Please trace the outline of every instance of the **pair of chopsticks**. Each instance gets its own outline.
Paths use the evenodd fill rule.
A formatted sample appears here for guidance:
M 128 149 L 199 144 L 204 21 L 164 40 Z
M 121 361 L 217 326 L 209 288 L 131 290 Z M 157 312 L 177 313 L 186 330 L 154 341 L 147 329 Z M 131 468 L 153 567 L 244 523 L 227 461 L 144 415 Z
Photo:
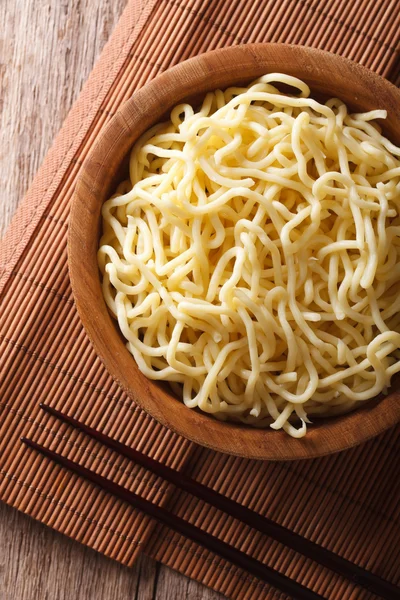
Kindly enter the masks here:
M 297 552 L 339 574 L 351 581 L 388 600 L 400 599 L 400 588 L 334 553 L 238 503 L 191 478 L 125 445 L 45 404 L 39 404 L 44 411 L 82 431 L 111 449 L 132 460 L 181 489 L 199 498 Z M 22 442 L 64 467 L 83 477 L 163 524 L 258 578 L 273 586 L 297 600 L 323 600 L 322 596 L 280 573 L 179 517 L 102 476 L 59 454 L 46 448 L 27 438 L 21 438 Z

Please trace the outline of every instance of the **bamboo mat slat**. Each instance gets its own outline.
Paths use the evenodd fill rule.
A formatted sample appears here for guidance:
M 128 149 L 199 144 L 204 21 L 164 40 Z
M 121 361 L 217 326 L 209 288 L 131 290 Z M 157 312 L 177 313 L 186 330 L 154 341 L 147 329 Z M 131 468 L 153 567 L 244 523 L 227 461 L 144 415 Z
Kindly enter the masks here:
M 321 48 L 352 58 L 400 85 L 400 0 L 230 0 L 130 0 L 116 29 L 7 232 L 0 250 L 0 498 L 44 523 L 129 566 L 140 550 L 236 600 L 284 598 L 281 594 L 170 531 L 155 526 L 133 509 L 21 447 L 18 437 L 28 435 L 154 501 L 167 505 L 176 513 L 287 574 L 332 600 L 369 600 L 375 596 L 214 510 L 195 498 L 172 490 L 154 476 L 39 411 L 38 403 L 44 401 L 178 469 L 182 469 L 225 494 L 396 583 L 400 583 L 400 470 L 398 458 L 400 447 L 400 428 L 394 429 L 360 447 L 329 457 L 295 463 L 264 463 L 225 456 L 199 448 L 162 427 L 141 411 L 112 380 L 90 346 L 75 309 L 68 276 L 66 244 L 70 202 L 79 170 L 99 132 L 127 98 L 144 83 L 172 65 L 204 51 L 234 44 L 268 41 L 298 43 Z

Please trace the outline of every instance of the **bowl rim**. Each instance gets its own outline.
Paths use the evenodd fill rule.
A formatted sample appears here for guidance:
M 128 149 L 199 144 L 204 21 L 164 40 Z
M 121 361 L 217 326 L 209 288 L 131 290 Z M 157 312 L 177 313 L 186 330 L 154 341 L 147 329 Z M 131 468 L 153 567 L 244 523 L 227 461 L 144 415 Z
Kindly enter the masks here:
M 351 77 L 354 84 L 367 86 L 370 99 L 380 92 L 385 99 L 386 104 L 400 107 L 400 91 L 388 81 L 356 63 L 325 51 L 289 44 L 246 44 L 211 51 L 187 60 L 165 71 L 134 93 L 118 110 L 98 136 L 81 169 L 72 200 L 68 236 L 68 264 L 71 283 L 76 306 L 87 335 L 107 371 L 133 401 L 159 422 L 176 433 L 196 443 L 214 450 L 251 459 L 290 460 L 318 457 L 349 448 L 376 436 L 400 421 L 400 394 L 395 390 L 377 402 L 370 402 L 351 413 L 323 420 L 309 429 L 306 436 L 298 441 L 283 432 L 270 429 L 259 429 L 217 420 L 211 416 L 186 407 L 171 395 L 160 391 L 157 385 L 141 374 L 119 335 L 106 307 L 95 278 L 100 279 L 96 261 L 96 275 L 93 270 L 93 238 L 98 239 L 95 213 L 101 209 L 96 205 L 97 187 L 104 185 L 106 164 L 118 158 L 117 165 L 140 134 L 160 118 L 150 118 L 149 114 L 155 102 L 163 102 L 167 111 L 177 102 L 176 97 L 186 98 L 195 87 L 205 93 L 211 74 L 222 79 L 221 87 L 230 86 L 223 83 L 230 76 L 233 83 L 237 64 L 248 65 L 248 71 L 273 72 L 268 66 L 282 60 L 281 72 L 289 71 L 283 60 L 293 60 L 296 67 L 302 65 L 306 80 L 322 79 L 316 70 L 318 64 L 330 74 L 338 72 L 344 86 L 345 78 Z M 176 419 L 167 413 L 172 410 L 164 402 L 179 402 L 180 415 Z M 121 367 L 127 356 L 132 363 L 132 370 L 124 372 Z M 170 105 L 167 100 L 169 96 L 176 99 Z M 256 78 L 251 74 L 249 81 Z

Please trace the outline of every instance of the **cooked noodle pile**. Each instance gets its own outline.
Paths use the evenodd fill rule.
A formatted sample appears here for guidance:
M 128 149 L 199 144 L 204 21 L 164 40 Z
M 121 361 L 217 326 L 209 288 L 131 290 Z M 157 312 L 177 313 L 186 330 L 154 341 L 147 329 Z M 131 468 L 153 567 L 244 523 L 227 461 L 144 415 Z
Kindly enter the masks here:
M 303 437 L 310 416 L 336 415 L 350 410 L 386 390 L 400 365 L 400 150 L 384 137 L 374 120 L 386 118 L 385 110 L 349 115 L 345 104 L 335 98 L 322 105 L 311 98 L 308 86 L 296 78 L 270 73 L 247 87 L 209 93 L 197 113 L 188 103 L 174 107 L 168 122 L 156 125 L 137 141 L 130 156 L 130 177 L 103 206 L 103 233 L 98 254 L 104 296 L 141 371 L 151 379 L 168 381 L 187 407 L 197 407 L 218 417 L 283 430 L 295 437 Z M 272 84 L 285 83 L 296 89 L 292 95 L 281 94 Z

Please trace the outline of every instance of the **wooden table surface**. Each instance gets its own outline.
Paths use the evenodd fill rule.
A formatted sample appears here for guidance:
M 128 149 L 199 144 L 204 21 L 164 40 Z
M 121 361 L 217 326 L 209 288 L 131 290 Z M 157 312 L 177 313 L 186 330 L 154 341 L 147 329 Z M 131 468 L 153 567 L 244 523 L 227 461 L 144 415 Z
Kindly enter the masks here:
M 0 0 L 0 237 L 4 232 L 19 202 L 25 193 L 50 146 L 125 6 L 127 0 Z M 133 569 L 126 568 L 49 529 L 0 502 L 0 600 L 217 600 L 223 597 L 142 555 Z

